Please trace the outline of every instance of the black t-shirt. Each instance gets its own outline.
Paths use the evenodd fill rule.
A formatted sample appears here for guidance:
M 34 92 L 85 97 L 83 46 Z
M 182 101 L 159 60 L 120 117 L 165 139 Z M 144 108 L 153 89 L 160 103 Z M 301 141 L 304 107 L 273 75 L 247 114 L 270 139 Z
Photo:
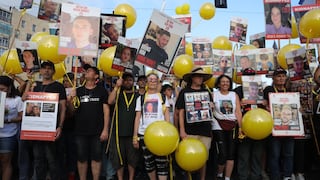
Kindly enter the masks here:
M 287 91 L 281 90 L 277 90 L 277 92 L 273 86 L 267 86 L 263 91 L 264 95 L 264 99 L 269 101 L 269 93 L 281 92 L 285 92 Z
M 119 95 L 118 104 L 118 132 L 119 134 L 118 135 L 123 137 L 128 136 L 132 136 L 133 134 L 134 125 L 135 117 L 135 113 L 136 101 L 137 99 L 140 95 L 137 93 L 126 93 L 128 104 L 130 101 L 131 97 L 132 98 L 133 94 L 134 96 L 130 105 L 128 109 L 126 103 L 123 93 L 123 91 L 120 91 Z M 115 132 L 115 127 L 116 123 L 114 123 L 113 132 Z
M 148 44 L 151 49 L 149 53 L 148 51 L 145 56 L 151 59 L 156 61 L 156 65 L 163 63 L 168 59 L 168 55 L 165 50 L 157 45 L 156 42 L 150 39 L 147 39 L 142 43 L 147 44 Z
M 211 137 L 211 121 L 206 121 L 191 123 L 187 123 L 186 120 L 186 113 L 185 116 L 185 122 L 184 120 L 185 131 L 187 134 L 194 135 L 199 135 L 204 136 Z M 186 109 L 185 104 L 185 97 L 184 99 L 185 93 L 192 92 L 207 92 L 210 94 L 210 92 L 209 91 L 205 89 L 195 90 L 188 87 L 183 89 L 180 92 L 176 103 L 176 107 L 178 110 L 183 109 L 185 110 Z M 213 102 L 212 96 L 210 95 L 210 101 Z
M 104 118 L 103 105 L 107 103 L 108 95 L 106 90 L 101 86 L 96 86 L 96 87 L 92 89 L 88 89 L 83 86 L 78 88 L 77 89 L 77 95 L 80 101 L 80 106 L 76 109 L 75 114 L 75 129 L 74 131 L 76 135 L 100 135 L 103 129 L 104 125 Z

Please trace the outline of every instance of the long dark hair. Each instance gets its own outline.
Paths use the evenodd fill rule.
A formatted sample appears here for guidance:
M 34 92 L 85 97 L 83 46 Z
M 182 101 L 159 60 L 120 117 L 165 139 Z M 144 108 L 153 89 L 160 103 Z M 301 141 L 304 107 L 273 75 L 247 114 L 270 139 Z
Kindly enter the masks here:
M 228 76 L 224 74 L 220 75 L 216 80 L 215 84 L 215 88 L 220 89 L 220 87 L 221 79 L 224 78 L 224 77 L 228 79 L 230 84 L 229 85 L 229 89 L 227 90 L 231 91 L 232 89 L 232 82 L 233 84 L 231 77 Z
M 287 14 L 284 11 L 283 13 L 283 8 L 286 8 L 284 4 L 283 4 L 274 3 L 270 4 L 269 12 L 266 19 L 266 24 L 273 24 L 272 20 L 271 19 L 271 13 L 273 8 L 278 8 L 280 10 L 281 18 L 281 25 L 284 26 L 288 27 L 291 26 L 291 22 L 290 24 L 288 17 L 289 18 Z
M 14 85 L 14 81 L 10 78 L 7 76 L 0 76 L 0 84 L 5 86 L 8 87 L 7 97 L 14 97 L 18 96 L 18 92 Z

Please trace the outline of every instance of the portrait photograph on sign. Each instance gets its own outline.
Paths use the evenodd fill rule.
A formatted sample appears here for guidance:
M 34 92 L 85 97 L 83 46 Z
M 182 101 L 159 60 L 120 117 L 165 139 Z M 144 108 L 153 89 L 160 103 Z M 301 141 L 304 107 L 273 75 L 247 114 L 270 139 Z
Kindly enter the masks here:
M 265 48 L 265 32 L 260 33 L 256 34 L 250 36 L 249 38 L 250 40 L 250 44 L 256 47 L 257 48 Z
M 33 0 L 21 0 L 21 1 L 19 9 L 31 9 L 32 8 Z
M 243 75 L 241 76 L 242 80 L 243 97 L 242 102 L 245 104 L 262 104 L 263 102 L 263 94 L 262 79 L 261 75 L 258 75 L 250 76 Z
M 232 51 L 226 50 L 222 50 L 212 49 L 213 59 L 213 69 L 212 67 L 213 72 L 213 76 L 216 77 L 217 77 L 223 74 L 227 75 L 230 77 L 232 77 L 232 62 L 231 58 L 232 54 Z
M 210 96 L 208 92 L 192 92 L 188 93 L 185 93 L 184 97 L 185 99 L 186 113 L 186 117 L 187 123 L 192 123 L 204 121 L 212 121 L 213 117 L 212 116 L 212 112 L 210 106 Z
M 272 132 L 273 136 L 303 136 L 304 134 L 304 129 L 302 120 L 302 116 L 299 110 L 301 106 L 300 103 L 300 97 L 299 92 L 294 92 L 296 93 L 270 93 L 269 96 L 271 114 L 274 120 L 274 125 L 273 130 Z
M 254 51 L 256 54 L 256 66 L 257 64 L 256 72 L 259 74 L 266 74 L 270 71 L 271 71 L 275 69 L 274 54 L 274 49 L 272 48 L 258 48 L 260 49 L 255 49 Z
M 104 49 L 105 49 L 111 46 L 116 45 L 120 36 L 125 37 L 126 33 L 126 26 L 125 28 L 126 20 L 126 16 L 121 15 L 109 14 L 101 14 L 100 36 L 99 41 L 99 48 Z
M 312 77 L 311 71 L 310 71 L 306 56 L 306 52 L 305 47 L 303 47 L 296 50 L 288 52 L 286 55 L 286 59 L 288 67 L 288 69 L 290 80 L 294 81 L 295 80 L 306 79 Z
M 59 18 L 61 11 L 61 3 L 57 3 L 59 2 L 55 0 L 40 0 L 40 4 L 39 8 L 38 17 L 39 19 L 46 20 L 50 22 L 59 22 Z
M 185 24 L 159 11 L 154 10 L 145 33 L 141 44 L 139 48 L 138 53 L 136 57 L 136 61 L 149 67 L 157 70 L 164 73 L 169 73 L 172 64 L 176 53 L 178 49 L 184 35 L 187 31 L 188 25 Z
M 234 58 L 235 60 L 234 65 L 237 75 L 241 75 L 243 70 L 244 70 L 247 68 L 251 68 L 255 70 L 257 70 L 256 59 L 256 53 L 258 53 L 254 50 L 239 50 L 234 52 Z
M 265 31 L 266 35 L 266 39 L 290 39 L 291 37 L 292 30 L 290 20 L 291 22 L 291 5 L 290 0 L 264 0 L 264 5 L 265 21 L 266 27 Z
M 26 41 L 20 41 L 16 40 L 16 47 L 19 60 L 21 67 L 24 72 L 38 72 L 40 69 L 40 61 L 38 58 L 37 48 L 38 44 L 36 42 Z
M 96 57 L 98 50 L 99 31 L 100 23 L 100 10 L 99 8 L 83 6 L 72 4 L 63 3 L 62 6 L 59 39 L 59 53 L 61 54 L 79 56 L 89 56 Z
M 230 27 L 229 40 L 234 42 L 238 42 L 244 44 L 246 43 L 246 39 L 247 33 L 248 24 L 247 19 L 242 18 L 238 17 L 233 17 L 230 22 Z
M 197 65 L 202 66 L 209 65 L 213 65 L 212 56 L 212 44 L 210 39 L 208 38 L 193 38 L 192 40 L 193 56 L 194 64 Z

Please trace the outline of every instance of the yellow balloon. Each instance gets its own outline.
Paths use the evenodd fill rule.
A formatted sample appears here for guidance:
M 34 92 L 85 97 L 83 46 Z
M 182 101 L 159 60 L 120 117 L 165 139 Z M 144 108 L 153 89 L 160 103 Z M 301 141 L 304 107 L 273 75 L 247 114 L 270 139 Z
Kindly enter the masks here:
M 299 37 L 298 29 L 295 17 L 293 15 L 291 18 L 291 22 L 292 30 L 291 39 L 295 39 L 295 38 Z
M 314 9 L 313 9 L 304 14 L 300 20 L 299 27 L 300 33 L 307 38 L 319 38 L 320 36 L 320 9 L 318 8 Z
M 257 49 L 257 47 L 253 45 L 249 44 L 248 45 L 244 45 L 238 50 L 248 50 Z
M 110 76 L 118 76 L 122 73 L 120 71 L 113 69 L 112 70 L 112 65 L 116 49 L 116 46 L 112 46 L 104 50 L 101 55 L 99 59 L 99 61 L 100 67 L 102 71 Z
M 127 29 L 131 27 L 135 24 L 137 16 L 136 13 L 135 9 L 130 5 L 128 4 L 120 4 L 115 8 L 114 13 L 114 14 L 123 15 L 125 15 L 127 17 L 126 22 L 126 27 Z
M 38 54 L 41 59 L 45 61 L 48 60 L 56 64 L 57 63 L 63 62 L 67 56 L 58 53 L 59 41 L 59 40 L 58 36 L 52 35 L 46 35 L 48 36 L 43 36 L 43 38 L 39 41 L 38 46 Z
M 177 57 L 176 58 L 173 65 L 173 71 L 176 77 L 182 79 L 183 76 L 188 73 L 193 69 L 194 65 L 193 61 L 192 56 L 186 54 L 182 54 Z
M 232 50 L 232 44 L 230 40 L 229 41 L 228 37 L 224 36 L 219 36 L 215 38 L 212 43 L 212 47 L 213 49 L 226 50 Z
M 260 108 L 256 108 L 249 111 L 243 116 L 242 123 L 242 129 L 246 136 L 250 137 L 252 139 L 256 140 L 260 140 L 265 138 L 271 134 L 273 127 L 273 119 L 271 115 L 268 111 L 265 110 Z
M 35 32 L 37 33 L 33 34 L 30 40 L 31 42 L 35 42 L 38 43 L 44 36 L 51 35 L 47 32 Z
M 190 12 L 189 13 L 190 9 L 190 5 L 188 3 L 184 3 L 186 4 L 183 4 L 181 8 L 182 10 L 182 14 L 189 14 Z
M 144 137 L 144 141 L 148 149 L 151 152 L 156 155 L 161 156 L 165 156 L 170 154 L 174 152 L 177 147 L 179 143 L 179 134 L 177 129 L 171 123 L 161 120 L 163 121 L 158 121 L 154 122 L 147 127 L 145 131 Z
M 182 11 L 182 7 L 181 6 L 177 6 L 175 10 L 176 14 L 178 15 L 183 14 Z
M 242 84 L 242 80 L 241 76 L 237 75 L 237 71 L 234 69 L 233 68 L 233 73 L 232 78 L 233 82 L 237 84 Z
M 215 13 L 215 7 L 212 3 L 206 2 L 208 3 L 204 3 L 201 7 L 199 11 L 200 16 L 204 19 L 207 20 L 209 20 L 214 17 Z
M 286 45 L 281 48 L 280 49 L 277 55 L 277 61 L 280 66 L 284 69 L 288 69 L 288 66 L 286 60 L 286 56 L 285 58 L 286 53 L 287 53 L 294 50 L 301 48 L 301 46 L 297 44 L 289 44 L 287 45 Z
M 178 147 L 175 152 L 175 157 L 178 164 L 181 168 L 189 172 L 198 170 L 199 169 L 204 166 L 207 160 L 208 154 L 207 150 L 204 144 L 199 140 L 192 138 L 186 138 L 179 143 Z
M 4 72 L 8 73 L 9 74 L 19 74 L 23 72 L 22 68 L 21 67 L 17 51 L 16 49 L 13 49 L 9 50 L 11 51 L 7 50 L 1 55 L 0 60 L 0 64 L 2 67 Z M 9 57 L 8 55 L 9 53 Z
M 62 78 L 66 73 L 65 69 L 65 65 L 64 62 L 59 62 L 61 63 L 58 63 L 54 65 L 55 67 L 55 74 L 54 72 L 53 78 L 54 80 L 58 80 Z
M 211 77 L 211 78 L 203 83 L 206 85 L 211 89 L 215 87 L 215 83 L 216 79 L 215 77 Z
M 192 43 L 187 43 L 185 47 L 185 53 L 188 55 L 193 56 L 193 52 Z

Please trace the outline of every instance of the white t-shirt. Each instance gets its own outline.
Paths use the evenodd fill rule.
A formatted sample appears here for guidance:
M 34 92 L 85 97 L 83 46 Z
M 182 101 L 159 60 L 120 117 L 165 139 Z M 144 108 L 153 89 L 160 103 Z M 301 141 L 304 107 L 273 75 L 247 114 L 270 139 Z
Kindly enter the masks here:
M 165 101 L 164 105 L 163 103 L 161 94 L 159 93 L 155 93 L 157 94 L 146 94 L 144 98 L 143 108 L 142 115 L 140 119 L 139 129 L 138 130 L 138 134 L 143 135 L 147 127 L 152 123 L 156 121 L 165 120 L 163 108 L 163 104 L 165 107 L 170 107 L 170 105 L 168 101 Z M 136 111 L 140 111 L 141 113 L 141 96 L 139 96 L 136 102 Z
M 9 111 L 5 114 L 5 119 L 10 119 L 10 120 L 17 117 L 19 112 L 22 112 L 23 110 L 23 103 L 21 99 L 21 97 L 17 96 L 14 98 L 6 98 L 5 103 L 5 109 Z M 0 137 L 11 137 L 17 134 L 18 128 L 18 124 L 16 123 L 5 123 L 3 128 L 0 128 Z

